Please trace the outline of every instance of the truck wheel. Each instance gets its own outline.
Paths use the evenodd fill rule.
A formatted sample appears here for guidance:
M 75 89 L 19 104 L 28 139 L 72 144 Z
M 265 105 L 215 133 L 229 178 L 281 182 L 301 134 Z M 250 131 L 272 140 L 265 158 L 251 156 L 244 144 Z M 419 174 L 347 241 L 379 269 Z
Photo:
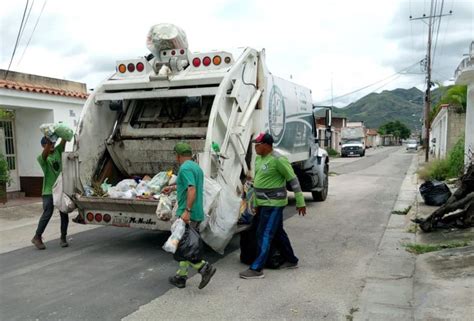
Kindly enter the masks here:
M 328 192 L 328 169 L 329 171 L 328 165 L 326 165 L 324 171 L 324 175 L 325 175 L 324 179 L 323 188 L 321 191 L 313 191 L 312 193 L 313 201 L 317 202 L 321 202 L 326 200 Z

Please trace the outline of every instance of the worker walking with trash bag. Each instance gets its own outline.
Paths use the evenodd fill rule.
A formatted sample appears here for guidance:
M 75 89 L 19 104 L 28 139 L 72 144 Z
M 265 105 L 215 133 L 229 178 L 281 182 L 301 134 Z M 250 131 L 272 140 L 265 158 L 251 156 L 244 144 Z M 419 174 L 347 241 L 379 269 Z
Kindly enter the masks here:
M 63 124 L 46 124 L 41 126 L 41 130 L 45 136 L 41 140 L 41 145 L 43 148 L 42 154 L 37 157 L 37 160 L 42 169 L 44 174 L 42 191 L 43 209 L 43 213 L 39 221 L 35 235 L 31 242 L 35 245 L 37 249 L 42 250 L 47 249 L 42 240 L 42 236 L 50 220 L 54 210 L 53 197 L 53 186 L 61 172 L 61 156 L 65 148 L 66 142 L 72 139 L 73 131 Z M 61 228 L 60 247 L 66 247 L 69 245 L 66 238 L 69 219 L 67 213 L 60 212 L 61 224 Z M 55 146 L 58 137 L 62 137 L 59 145 Z
M 177 198 L 178 206 L 176 214 L 186 225 L 184 233 L 174 254 L 175 259 L 179 262 L 179 268 L 175 275 L 169 278 L 170 283 L 179 288 L 185 288 L 189 267 L 193 267 L 201 274 L 202 278 L 198 288 L 201 289 L 205 287 L 216 272 L 216 268 L 206 261 L 202 259 L 202 241 L 199 234 L 199 225 L 204 220 L 203 195 L 204 173 L 197 163 L 192 160 L 192 148 L 188 143 L 180 142 L 175 145 L 174 150 L 176 154 L 176 159 L 180 166 L 177 177 L 176 185 L 166 186 L 161 193 L 168 194 L 174 190 L 177 190 Z
M 255 162 L 255 178 L 254 182 L 255 202 L 258 217 L 257 236 L 258 253 L 256 258 L 247 270 L 240 272 L 239 277 L 246 279 L 264 278 L 263 268 L 269 255 L 272 242 L 276 243 L 285 261 L 279 268 L 296 268 L 298 265 L 298 259 L 294 254 L 291 244 L 287 235 L 283 228 L 283 210 L 288 203 L 286 185 L 289 182 L 296 198 L 296 205 L 299 215 L 306 215 L 306 210 L 304 197 L 297 177 L 287 158 L 279 155 L 273 151 L 273 137 L 267 133 L 261 133 L 253 141 L 257 155 Z

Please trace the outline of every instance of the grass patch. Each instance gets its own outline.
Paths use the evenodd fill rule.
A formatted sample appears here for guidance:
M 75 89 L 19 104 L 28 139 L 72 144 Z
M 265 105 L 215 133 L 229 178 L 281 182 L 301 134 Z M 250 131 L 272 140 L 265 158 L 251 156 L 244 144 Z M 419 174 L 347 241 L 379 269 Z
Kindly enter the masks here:
M 443 181 L 449 178 L 453 178 L 458 177 L 462 175 L 464 164 L 464 138 L 460 138 L 448 155 L 446 159 L 440 159 L 434 160 L 429 163 L 422 168 L 417 172 L 419 177 L 425 181 L 430 180 L 434 180 Z
M 407 227 L 406 232 L 411 233 L 412 233 L 416 234 L 418 230 L 418 224 L 411 224 Z
M 403 210 L 401 211 L 396 210 L 391 212 L 392 214 L 401 215 L 405 215 L 409 212 L 412 207 L 411 205 L 409 206 Z
M 456 241 L 444 243 L 436 244 L 426 244 L 412 243 L 404 244 L 405 247 L 408 252 L 416 254 L 422 254 L 437 251 L 444 249 L 455 248 L 467 246 L 471 243 L 470 242 L 466 240 L 464 241 Z
M 328 148 L 327 151 L 329 156 L 334 157 L 340 156 L 339 155 L 339 154 L 336 150 L 332 148 Z

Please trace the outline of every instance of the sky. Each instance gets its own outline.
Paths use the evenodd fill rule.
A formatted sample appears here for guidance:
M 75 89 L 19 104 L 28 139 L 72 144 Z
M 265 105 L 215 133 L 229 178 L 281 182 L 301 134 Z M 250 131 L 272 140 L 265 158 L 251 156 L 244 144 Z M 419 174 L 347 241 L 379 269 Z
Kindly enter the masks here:
M 140 57 L 149 54 L 145 41 L 150 27 L 159 23 L 172 23 L 186 31 L 190 51 L 228 50 L 241 47 L 265 48 L 268 67 L 272 73 L 312 89 L 314 103 L 342 107 L 371 92 L 399 88 L 424 87 L 425 76 L 419 63 L 427 54 L 428 20 L 410 20 L 410 17 L 430 16 L 431 1 L 436 8 L 436 14 L 448 14 L 451 9 L 454 14 L 435 19 L 433 38 L 433 81 L 450 84 L 455 70 L 474 39 L 474 0 L 383 0 L 282 1 L 252 0 L 148 1 L 30 0 L 26 23 L 20 37 L 10 70 L 86 83 L 88 88 L 93 88 L 114 72 L 116 60 Z M 16 41 L 27 0 L 2 0 L 0 4 L 0 69 L 8 69 Z M 374 85 L 350 95 L 345 95 L 370 84 Z

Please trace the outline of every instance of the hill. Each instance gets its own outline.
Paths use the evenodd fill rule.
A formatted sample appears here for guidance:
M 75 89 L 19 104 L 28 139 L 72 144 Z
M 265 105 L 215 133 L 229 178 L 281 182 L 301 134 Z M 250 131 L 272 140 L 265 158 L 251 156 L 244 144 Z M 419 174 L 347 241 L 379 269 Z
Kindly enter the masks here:
M 351 121 L 364 121 L 367 128 L 377 128 L 388 122 L 398 120 L 403 123 L 412 130 L 421 129 L 424 104 L 424 92 L 414 87 L 409 89 L 404 89 L 400 88 L 389 91 L 387 90 L 380 93 L 372 93 L 343 108 L 337 108 L 333 110 L 333 116 L 344 117 Z M 434 89 L 432 92 L 433 107 L 437 102 L 441 94 L 441 89 Z

